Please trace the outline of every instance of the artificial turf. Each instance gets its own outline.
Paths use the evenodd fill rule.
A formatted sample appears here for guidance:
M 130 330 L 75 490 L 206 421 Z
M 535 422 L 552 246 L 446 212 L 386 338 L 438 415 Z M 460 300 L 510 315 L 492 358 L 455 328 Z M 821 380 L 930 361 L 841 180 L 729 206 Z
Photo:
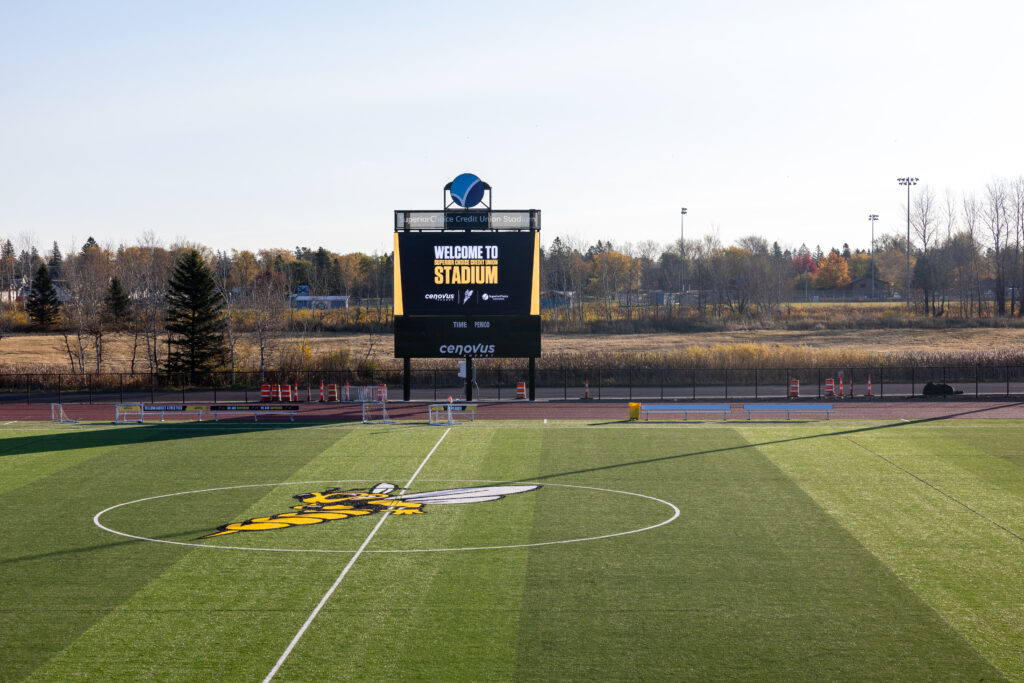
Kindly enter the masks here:
M 2 680 L 263 680 L 383 514 L 203 539 L 223 524 L 288 512 L 300 493 L 413 481 L 410 492 L 477 486 L 540 484 L 541 488 L 489 502 L 424 506 L 422 514 L 387 517 L 277 672 L 275 680 L 749 679 L 1024 679 L 1020 612 L 1024 597 L 1024 458 L 1020 420 L 699 424 L 480 423 L 446 430 L 421 424 L 284 426 L 202 425 L 11 427 L 0 430 L 0 623 Z

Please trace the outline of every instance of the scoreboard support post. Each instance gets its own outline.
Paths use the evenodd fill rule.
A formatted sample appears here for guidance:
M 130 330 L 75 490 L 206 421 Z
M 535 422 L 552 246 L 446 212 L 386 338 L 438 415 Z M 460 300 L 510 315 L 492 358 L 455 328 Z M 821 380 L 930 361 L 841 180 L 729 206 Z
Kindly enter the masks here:
M 473 401 L 473 386 L 474 378 L 473 357 L 467 356 L 465 360 L 466 364 L 465 391 L 466 401 Z
M 403 400 L 409 402 L 411 397 L 411 358 L 405 357 L 403 360 Z
M 529 357 L 528 372 L 529 377 L 528 382 L 529 401 L 535 401 L 536 395 L 536 359 L 533 357 Z

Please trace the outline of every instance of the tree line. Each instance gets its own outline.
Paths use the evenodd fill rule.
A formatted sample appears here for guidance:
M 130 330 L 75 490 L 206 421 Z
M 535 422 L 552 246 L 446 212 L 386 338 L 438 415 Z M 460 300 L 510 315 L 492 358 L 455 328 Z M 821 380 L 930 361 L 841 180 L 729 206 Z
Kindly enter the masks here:
M 551 299 L 560 305 L 544 313 L 548 320 L 576 320 L 582 325 L 601 320 L 631 320 L 680 314 L 710 318 L 736 316 L 769 318 L 779 313 L 784 303 L 820 296 L 846 299 L 851 281 L 874 277 L 876 297 L 907 299 L 906 284 L 909 261 L 912 299 L 918 313 L 930 316 L 1024 316 L 1024 249 L 1024 178 L 991 181 L 982 195 L 938 193 L 926 186 L 916 190 L 911 201 L 909 257 L 905 231 L 880 235 L 873 250 L 801 245 L 795 249 L 753 234 L 726 246 L 714 232 L 684 243 L 585 241 L 560 235 L 541 251 L 542 289 L 573 295 Z M 123 332 L 131 337 L 130 370 L 157 371 L 182 365 L 175 346 L 174 273 L 184 255 L 195 253 L 210 276 L 224 355 L 216 359 L 221 367 L 235 368 L 234 355 L 239 334 L 252 338 L 261 371 L 265 367 L 274 335 L 290 324 L 313 332 L 327 313 L 295 317 L 286 297 L 304 284 L 312 295 L 345 295 L 371 302 L 352 317 L 354 326 L 382 330 L 390 324 L 393 254 L 335 253 L 323 247 L 311 248 L 215 251 L 194 243 L 164 246 L 150 233 L 133 245 L 103 246 L 91 237 L 75 252 L 64 255 L 56 244 L 44 255 L 23 235 L 19 251 L 9 239 L 0 241 L 0 336 L 23 316 L 35 328 L 59 330 L 73 371 L 102 370 L 105 332 Z
M 847 243 L 824 250 L 819 246 L 786 247 L 755 234 L 726 245 L 714 233 L 664 246 L 653 241 L 585 244 L 580 239 L 559 237 L 542 253 L 543 288 L 574 293 L 567 314 L 583 319 L 588 310 L 587 299 L 610 320 L 618 305 L 640 310 L 626 316 L 643 316 L 657 299 L 650 292 L 686 292 L 686 297 L 661 297 L 701 316 L 718 317 L 729 314 L 771 316 L 778 313 L 782 303 L 810 299 L 813 293 L 839 299 L 864 298 L 911 300 L 926 315 L 938 317 L 952 313 L 963 317 L 998 316 L 1024 316 L 1022 289 L 1024 282 L 1024 177 L 1011 180 L 993 180 L 981 195 L 946 192 L 941 196 L 925 185 L 913 195 L 909 212 L 910 243 L 904 230 L 878 236 L 872 249 L 851 249 Z M 858 277 L 868 282 L 855 296 L 846 289 Z M 910 292 L 906 287 L 909 266 Z
M 314 311 L 308 316 L 297 316 L 288 304 L 288 295 L 304 285 L 312 295 L 346 295 L 365 302 L 357 310 L 362 328 L 380 328 L 389 323 L 390 309 L 386 303 L 391 294 L 391 255 L 337 254 L 322 248 L 315 250 L 298 247 L 292 251 L 282 249 L 214 251 L 199 245 L 180 244 L 165 247 L 149 234 L 136 244 L 104 248 L 91 237 L 77 251 L 64 255 L 56 242 L 44 258 L 35 247 L 27 246 L 17 253 L 10 239 L 0 242 L 0 291 L 4 309 L 0 317 L 0 335 L 15 325 L 22 314 L 33 329 L 59 331 L 72 372 L 102 371 L 105 334 L 114 332 L 130 335 L 130 371 L 204 371 L 215 367 L 235 369 L 235 353 L 241 333 L 252 339 L 261 372 L 267 366 L 274 337 L 291 325 L 313 327 L 326 311 Z M 186 299 L 193 302 L 193 308 L 182 308 Z

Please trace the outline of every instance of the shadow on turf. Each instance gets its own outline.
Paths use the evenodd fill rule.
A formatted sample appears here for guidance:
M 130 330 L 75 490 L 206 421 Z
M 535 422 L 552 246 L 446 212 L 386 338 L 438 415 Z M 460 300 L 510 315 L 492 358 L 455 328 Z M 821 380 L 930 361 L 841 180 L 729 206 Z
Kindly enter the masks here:
M 148 542 L 141 539 L 133 539 L 127 538 L 125 539 L 106 543 L 67 549 L 44 553 L 9 558 L 0 560 L 0 566 L 42 559 L 72 555 L 117 547 L 130 544 L 135 544 Z M 154 537 L 158 539 L 165 539 L 186 535 L 192 535 L 209 531 L 207 527 L 183 532 L 178 532 Z
M 123 429 L 117 428 L 94 430 L 73 430 L 37 435 L 0 439 L 0 457 L 86 448 L 141 444 L 195 438 L 199 436 L 217 436 L 262 431 L 269 428 L 278 429 L 299 428 L 310 425 L 301 423 L 260 423 L 226 422 L 202 424 L 191 422 L 180 424 L 141 425 Z
M 751 443 L 721 448 L 613 464 L 537 476 L 526 479 L 510 480 L 502 484 L 512 484 L 524 482 L 531 482 L 571 475 L 589 473 L 626 467 L 667 461 L 682 458 L 734 451 L 828 437 L 842 436 L 888 429 L 892 429 L 962 417 L 1000 409 L 1007 406 L 998 406 L 964 411 L 942 416 L 923 418 L 901 422 L 829 432 L 756 443 Z M 589 423 L 595 425 L 629 423 L 628 419 L 601 423 Z M 741 425 L 757 424 L 758 422 L 743 421 L 734 423 Z M 773 422 L 771 424 L 794 424 L 794 420 L 783 423 Z M 1011 405 L 1023 405 L 1023 401 Z

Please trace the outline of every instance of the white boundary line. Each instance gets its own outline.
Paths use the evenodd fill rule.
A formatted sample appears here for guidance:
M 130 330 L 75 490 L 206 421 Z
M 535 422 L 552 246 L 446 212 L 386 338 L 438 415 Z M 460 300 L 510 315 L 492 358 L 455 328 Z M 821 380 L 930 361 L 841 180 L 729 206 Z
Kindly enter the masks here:
M 242 485 L 181 492 L 148 497 L 114 505 L 94 515 L 93 522 L 99 528 L 113 534 L 144 541 L 216 550 L 236 550 L 262 552 L 329 553 L 353 553 L 357 550 L 345 549 L 290 548 L 266 548 L 247 546 L 231 546 L 193 543 L 140 536 L 107 527 L 100 521 L 100 517 L 110 511 L 133 504 L 182 495 L 246 488 L 319 484 L 381 482 L 379 478 L 370 480 L 341 480 L 290 482 Z M 669 524 L 680 516 L 681 510 L 673 503 L 647 494 L 588 486 L 540 482 L 545 487 L 575 488 L 640 497 L 668 506 L 673 512 L 669 518 L 655 524 L 640 528 L 589 537 L 510 545 L 437 548 L 365 550 L 366 553 L 417 553 L 512 549 L 592 541 L 644 532 Z M 493 480 L 429 479 L 424 481 L 442 483 L 507 484 L 505 480 Z M 531 484 L 539 482 L 520 482 Z
M 266 677 L 263 683 L 269 683 L 274 677 L 289 656 L 308 628 L 340 584 L 354 564 L 390 515 L 391 509 L 387 509 L 379 521 L 350 560 L 332 585 L 319 602 Z M 444 439 L 451 430 L 449 427 L 442 435 L 431 450 L 420 464 L 399 495 L 404 494 L 410 487 L 423 468 Z

